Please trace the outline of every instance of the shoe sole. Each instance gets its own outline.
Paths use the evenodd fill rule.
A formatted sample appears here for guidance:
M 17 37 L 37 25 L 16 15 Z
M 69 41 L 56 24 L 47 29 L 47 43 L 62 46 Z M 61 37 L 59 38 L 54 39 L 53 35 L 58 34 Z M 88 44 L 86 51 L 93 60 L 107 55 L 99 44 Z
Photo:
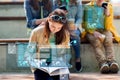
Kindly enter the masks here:
M 119 69 L 119 65 L 116 63 L 112 63 L 110 67 L 111 68 L 109 68 L 111 73 L 118 73 Z
M 108 73 L 109 73 L 109 66 L 105 66 L 100 69 L 101 73 L 105 74 Z

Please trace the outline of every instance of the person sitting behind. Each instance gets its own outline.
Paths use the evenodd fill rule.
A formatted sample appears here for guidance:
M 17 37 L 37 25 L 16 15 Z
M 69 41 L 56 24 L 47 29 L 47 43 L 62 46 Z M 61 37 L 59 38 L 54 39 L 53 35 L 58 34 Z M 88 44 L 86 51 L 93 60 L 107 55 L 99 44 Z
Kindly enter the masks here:
M 82 33 L 82 38 L 85 38 L 85 35 L 87 39 L 90 43 L 94 49 L 96 58 L 99 64 L 101 74 L 102 73 L 117 73 L 119 70 L 119 66 L 117 62 L 116 62 L 114 49 L 113 42 L 113 36 L 117 42 L 120 42 L 120 36 L 117 35 L 119 34 L 117 34 L 114 26 L 113 25 L 113 11 L 112 6 L 109 2 L 108 5 L 103 8 L 104 9 L 104 13 L 103 13 L 105 17 L 104 16 L 105 21 L 104 25 L 105 29 L 100 29 L 102 30 L 97 29 L 91 30 L 86 30 L 85 28 L 85 32 Z M 102 8 L 102 4 L 104 3 L 104 0 L 100 0 L 94 1 L 94 0 L 92 1 L 88 4 L 86 5 L 93 6 L 95 5 Z M 105 51 L 105 54 L 102 48 L 104 47 Z

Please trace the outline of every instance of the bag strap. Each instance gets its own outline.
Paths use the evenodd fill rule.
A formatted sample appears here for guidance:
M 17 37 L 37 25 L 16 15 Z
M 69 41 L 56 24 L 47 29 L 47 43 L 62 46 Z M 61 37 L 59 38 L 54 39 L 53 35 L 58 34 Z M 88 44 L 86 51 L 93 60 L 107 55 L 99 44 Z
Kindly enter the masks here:
M 43 17 L 43 13 L 44 15 L 43 10 L 43 6 L 40 6 L 40 13 L 41 11 L 40 15 L 42 19 Z
M 40 4 L 40 17 L 43 18 L 45 17 L 43 16 L 44 14 L 43 10 L 44 4 L 42 0 L 41 0 L 39 4 Z

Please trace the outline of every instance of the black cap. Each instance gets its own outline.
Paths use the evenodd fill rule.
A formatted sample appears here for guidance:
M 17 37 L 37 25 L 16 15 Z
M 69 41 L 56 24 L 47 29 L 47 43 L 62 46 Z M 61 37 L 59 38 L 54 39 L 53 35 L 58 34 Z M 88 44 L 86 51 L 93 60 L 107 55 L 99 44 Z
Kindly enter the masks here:
M 63 5 L 58 8 L 60 9 L 68 11 L 67 10 L 67 9 L 65 5 Z

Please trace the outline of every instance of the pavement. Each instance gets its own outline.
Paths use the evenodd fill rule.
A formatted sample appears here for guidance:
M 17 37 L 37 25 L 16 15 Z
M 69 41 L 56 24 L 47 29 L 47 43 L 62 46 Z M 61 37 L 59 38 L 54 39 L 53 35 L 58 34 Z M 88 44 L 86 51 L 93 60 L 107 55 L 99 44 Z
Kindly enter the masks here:
M 117 74 L 102 74 L 98 72 L 83 72 L 81 73 L 71 73 L 70 76 L 70 80 L 120 80 L 120 72 Z M 29 73 L 23 73 L 25 74 L 19 73 L 0 73 L 0 80 L 34 80 L 34 78 L 33 74 Z

